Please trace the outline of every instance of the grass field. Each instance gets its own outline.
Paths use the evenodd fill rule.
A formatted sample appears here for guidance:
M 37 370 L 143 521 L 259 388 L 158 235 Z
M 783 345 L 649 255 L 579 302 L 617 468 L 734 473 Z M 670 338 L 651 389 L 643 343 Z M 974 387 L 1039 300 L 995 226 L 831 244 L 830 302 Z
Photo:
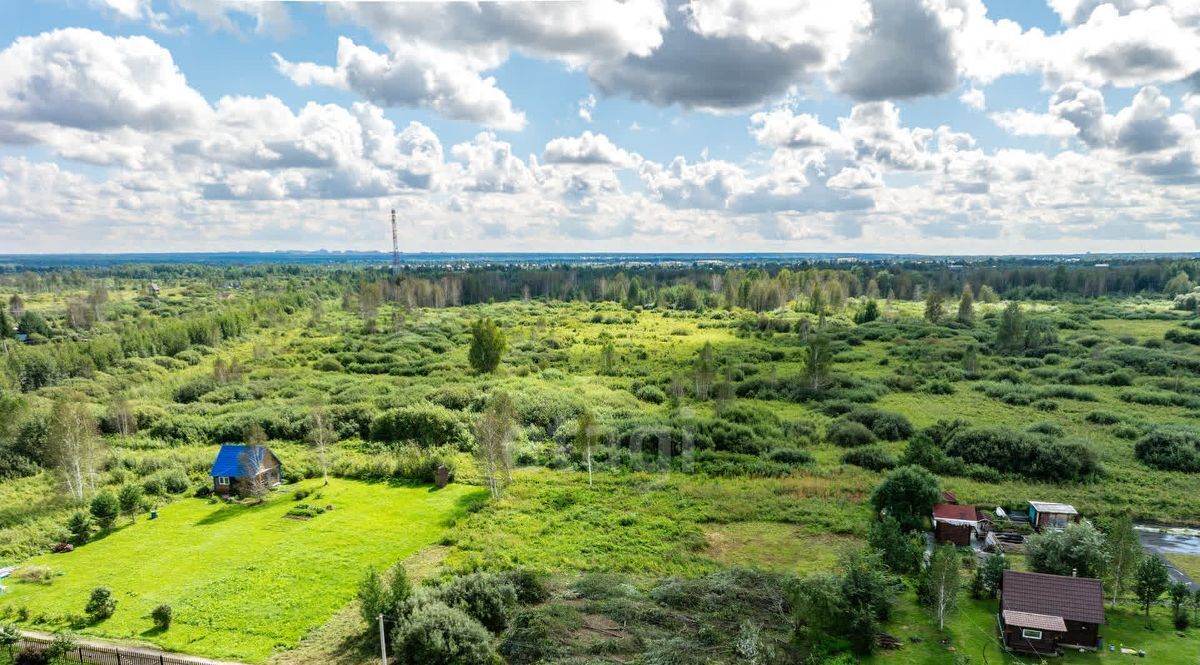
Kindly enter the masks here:
M 1187 575 L 1194 581 L 1200 581 L 1200 555 L 1171 554 L 1166 557 L 1181 571 Z
M 183 499 L 161 509 L 158 520 L 140 519 L 69 553 L 36 557 L 24 564 L 50 566 L 54 575 L 48 584 L 14 581 L 0 603 L 0 609 L 16 618 L 28 613 L 22 625 L 51 630 L 73 629 L 82 634 L 145 641 L 173 650 L 260 663 L 278 649 L 295 646 L 307 630 L 323 622 L 350 601 L 367 567 L 386 568 L 430 543 L 480 495 L 480 489 L 455 484 L 436 492 L 427 487 L 374 484 L 334 479 L 319 499 L 307 498 L 307 504 L 334 506 L 334 510 L 304 522 L 283 517 L 293 504 L 289 490 L 276 492 L 266 504 L 256 506 L 226 505 L 199 499 Z M 118 600 L 116 614 L 103 622 L 89 624 L 82 613 L 92 587 L 108 585 Z M 148 613 L 161 602 L 173 606 L 175 619 L 168 631 L 156 632 Z M 310 480 L 304 486 L 318 489 L 321 483 Z

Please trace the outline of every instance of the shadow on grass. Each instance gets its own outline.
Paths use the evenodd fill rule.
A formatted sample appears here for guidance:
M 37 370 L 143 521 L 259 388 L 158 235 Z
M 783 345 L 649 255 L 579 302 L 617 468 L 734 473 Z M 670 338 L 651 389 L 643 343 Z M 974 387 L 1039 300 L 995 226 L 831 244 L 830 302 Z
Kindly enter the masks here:
M 195 522 L 195 526 L 203 526 L 217 524 L 240 516 L 250 512 L 255 512 L 269 506 L 271 502 L 262 502 L 248 505 L 237 503 L 231 504 L 227 504 L 200 519 Z

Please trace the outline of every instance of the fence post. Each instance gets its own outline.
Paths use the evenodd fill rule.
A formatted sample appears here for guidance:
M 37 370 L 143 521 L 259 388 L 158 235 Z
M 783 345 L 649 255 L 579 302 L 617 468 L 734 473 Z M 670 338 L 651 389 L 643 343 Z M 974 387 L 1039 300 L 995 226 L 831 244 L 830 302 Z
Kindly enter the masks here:
M 121 653 L 120 648 L 116 649 L 116 655 L 117 665 L 121 665 Z
M 84 661 L 83 656 L 82 646 L 78 647 L 78 656 L 80 664 L 83 665 Z
M 164 665 L 164 662 L 163 655 L 161 652 L 159 656 L 160 664 L 160 665 Z

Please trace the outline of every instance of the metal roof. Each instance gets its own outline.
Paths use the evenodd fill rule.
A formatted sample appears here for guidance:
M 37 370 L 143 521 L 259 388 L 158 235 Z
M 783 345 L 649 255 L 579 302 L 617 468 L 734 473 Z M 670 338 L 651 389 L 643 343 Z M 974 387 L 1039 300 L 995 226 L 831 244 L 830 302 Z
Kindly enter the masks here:
M 1066 632 L 1067 629 L 1063 617 L 1007 610 L 1002 613 L 1005 624 L 1022 628 Z
M 247 475 L 245 467 L 251 465 L 256 469 L 261 469 L 264 460 L 267 455 L 275 456 L 266 446 L 227 445 L 222 445 L 210 471 L 210 476 L 241 478 Z M 249 465 L 243 461 L 243 453 L 247 453 Z
M 969 522 L 977 522 L 979 518 L 977 509 L 973 506 L 945 503 L 934 505 L 932 510 L 934 519 L 943 520 Z
M 1064 514 L 1073 515 L 1078 514 L 1076 509 L 1069 504 L 1049 502 L 1029 501 L 1028 503 L 1039 512 L 1053 514 Z
M 1001 610 L 1062 617 L 1067 620 L 1099 624 L 1105 623 L 1103 589 L 1102 581 L 1096 579 L 1010 571 L 1003 572 Z

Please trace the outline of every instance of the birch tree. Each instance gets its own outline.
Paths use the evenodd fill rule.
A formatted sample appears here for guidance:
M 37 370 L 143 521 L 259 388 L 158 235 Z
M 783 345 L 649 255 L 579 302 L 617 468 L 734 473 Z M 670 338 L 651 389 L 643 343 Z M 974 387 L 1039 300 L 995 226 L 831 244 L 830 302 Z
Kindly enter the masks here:
M 506 393 L 498 392 L 493 397 L 475 424 L 476 454 L 493 498 L 499 498 L 505 481 L 512 482 L 511 442 L 516 430 L 516 410 L 511 399 Z
M 585 409 L 577 419 L 577 429 L 574 441 L 577 451 L 584 457 L 588 473 L 589 487 L 593 487 L 592 452 L 598 438 L 598 424 L 590 409 Z
M 960 558 L 953 545 L 945 545 L 934 550 L 922 576 L 918 597 L 922 604 L 930 609 L 938 623 L 939 631 L 944 631 L 946 617 L 955 610 L 960 583 Z
M 96 423 L 82 399 L 60 399 L 52 408 L 49 436 L 49 453 L 54 464 L 62 472 L 68 492 L 75 501 L 82 502 L 88 494 L 95 489 L 96 470 L 103 450 Z
M 1144 555 L 1140 540 L 1128 515 L 1124 515 L 1113 521 L 1106 535 L 1105 546 L 1108 563 L 1108 576 L 1112 593 L 1112 604 L 1116 605 L 1119 595 L 1125 591 Z
M 313 448 L 322 467 L 324 485 L 329 485 L 329 470 L 328 447 L 334 443 L 336 436 L 331 427 L 328 416 L 322 406 L 315 406 L 310 413 L 310 427 L 308 439 Z

